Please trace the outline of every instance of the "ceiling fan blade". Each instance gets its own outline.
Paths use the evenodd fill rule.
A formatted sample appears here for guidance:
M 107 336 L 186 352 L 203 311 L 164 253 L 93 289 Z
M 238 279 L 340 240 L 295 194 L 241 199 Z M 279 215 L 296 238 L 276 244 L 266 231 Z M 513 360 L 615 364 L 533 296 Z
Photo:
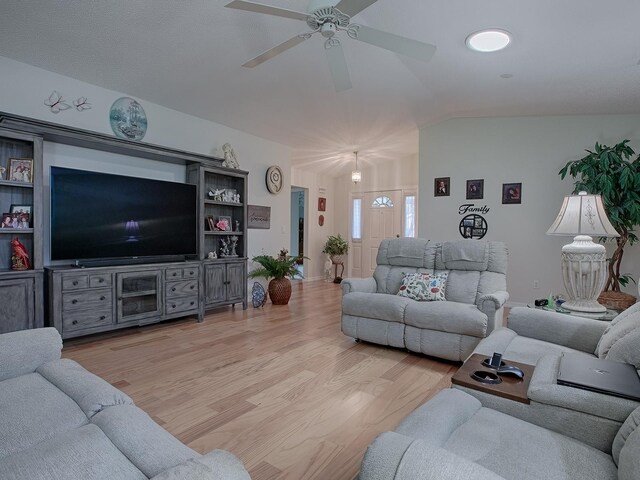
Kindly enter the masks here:
M 259 13 L 294 19 L 305 21 L 309 15 L 306 13 L 299 12 L 263 4 L 251 2 L 243 0 L 234 0 L 224 6 L 225 7 Z
M 356 39 L 375 46 L 425 62 L 429 62 L 435 53 L 437 48 L 433 45 L 375 29 L 361 25 L 356 25 L 358 26 Z
M 357 14 L 371 5 L 378 0 L 341 0 L 335 7 L 340 11 L 351 17 Z
M 340 43 L 337 42 L 329 48 L 325 48 L 330 69 L 336 92 L 340 92 L 352 88 L 350 77 L 343 49 Z
M 270 59 L 287 50 L 303 42 L 306 38 L 297 34 L 296 36 L 270 49 L 258 56 L 248 61 L 241 66 L 251 68 L 265 62 Z

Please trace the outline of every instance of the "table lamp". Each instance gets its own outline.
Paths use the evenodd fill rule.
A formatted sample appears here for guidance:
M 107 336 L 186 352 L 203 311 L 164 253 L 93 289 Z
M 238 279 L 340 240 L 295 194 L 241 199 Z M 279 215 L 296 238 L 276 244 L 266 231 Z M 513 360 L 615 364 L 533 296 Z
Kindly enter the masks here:
M 618 233 L 610 222 L 605 211 L 601 196 L 580 191 L 577 195 L 566 196 L 561 207 L 556 219 L 547 232 L 548 235 L 558 235 L 575 236 L 573 243 L 565 245 L 562 249 L 562 268 L 564 285 L 569 298 L 562 304 L 563 308 L 574 311 L 598 314 L 606 311 L 606 307 L 598 303 L 597 299 L 605 284 L 608 274 L 606 252 L 604 245 L 598 244 L 593 242 L 592 236 L 607 237 L 618 237 Z

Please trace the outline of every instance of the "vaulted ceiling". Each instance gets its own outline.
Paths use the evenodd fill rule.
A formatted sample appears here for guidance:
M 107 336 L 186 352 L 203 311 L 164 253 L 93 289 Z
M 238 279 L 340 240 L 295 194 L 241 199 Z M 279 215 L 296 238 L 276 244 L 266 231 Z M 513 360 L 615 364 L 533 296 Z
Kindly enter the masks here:
M 364 164 L 403 158 L 418 152 L 418 127 L 456 116 L 542 115 L 640 112 L 640 1 L 631 0 L 379 0 L 354 17 L 354 22 L 436 45 L 437 53 L 427 64 L 340 35 L 354 88 L 336 94 L 327 63 L 322 37 L 314 37 L 255 68 L 244 68 L 242 64 L 268 49 L 308 29 L 305 22 L 225 8 L 229 0 L 113 0 L 97 2 L 82 0 L 2 0 L 0 7 L 0 55 L 159 104 L 293 147 L 295 164 L 334 175 L 351 169 L 356 148 Z M 487 54 L 472 52 L 464 46 L 467 34 L 491 26 L 511 31 L 514 42 L 502 52 Z M 260 0 L 279 7 L 306 12 L 308 0 Z

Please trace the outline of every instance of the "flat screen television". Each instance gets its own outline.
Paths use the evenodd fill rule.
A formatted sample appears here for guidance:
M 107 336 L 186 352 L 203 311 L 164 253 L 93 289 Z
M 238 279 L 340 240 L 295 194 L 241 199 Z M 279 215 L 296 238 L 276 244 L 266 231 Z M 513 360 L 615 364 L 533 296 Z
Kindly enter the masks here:
M 128 260 L 149 258 L 164 259 L 188 258 L 197 255 L 197 194 L 195 185 L 87 171 L 51 166 L 50 176 L 51 194 L 51 211 L 50 252 L 51 260 L 120 260 L 121 264 Z

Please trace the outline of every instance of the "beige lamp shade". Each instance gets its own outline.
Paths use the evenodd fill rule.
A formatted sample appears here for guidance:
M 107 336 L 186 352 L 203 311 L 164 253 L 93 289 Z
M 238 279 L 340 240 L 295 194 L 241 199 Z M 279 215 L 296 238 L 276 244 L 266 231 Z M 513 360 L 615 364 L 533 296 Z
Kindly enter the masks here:
M 610 222 L 605 211 L 601 196 L 580 191 L 578 195 L 565 196 L 564 200 L 556 219 L 548 230 L 546 235 L 564 235 L 568 236 L 581 235 L 608 237 L 617 237 L 619 234 Z

